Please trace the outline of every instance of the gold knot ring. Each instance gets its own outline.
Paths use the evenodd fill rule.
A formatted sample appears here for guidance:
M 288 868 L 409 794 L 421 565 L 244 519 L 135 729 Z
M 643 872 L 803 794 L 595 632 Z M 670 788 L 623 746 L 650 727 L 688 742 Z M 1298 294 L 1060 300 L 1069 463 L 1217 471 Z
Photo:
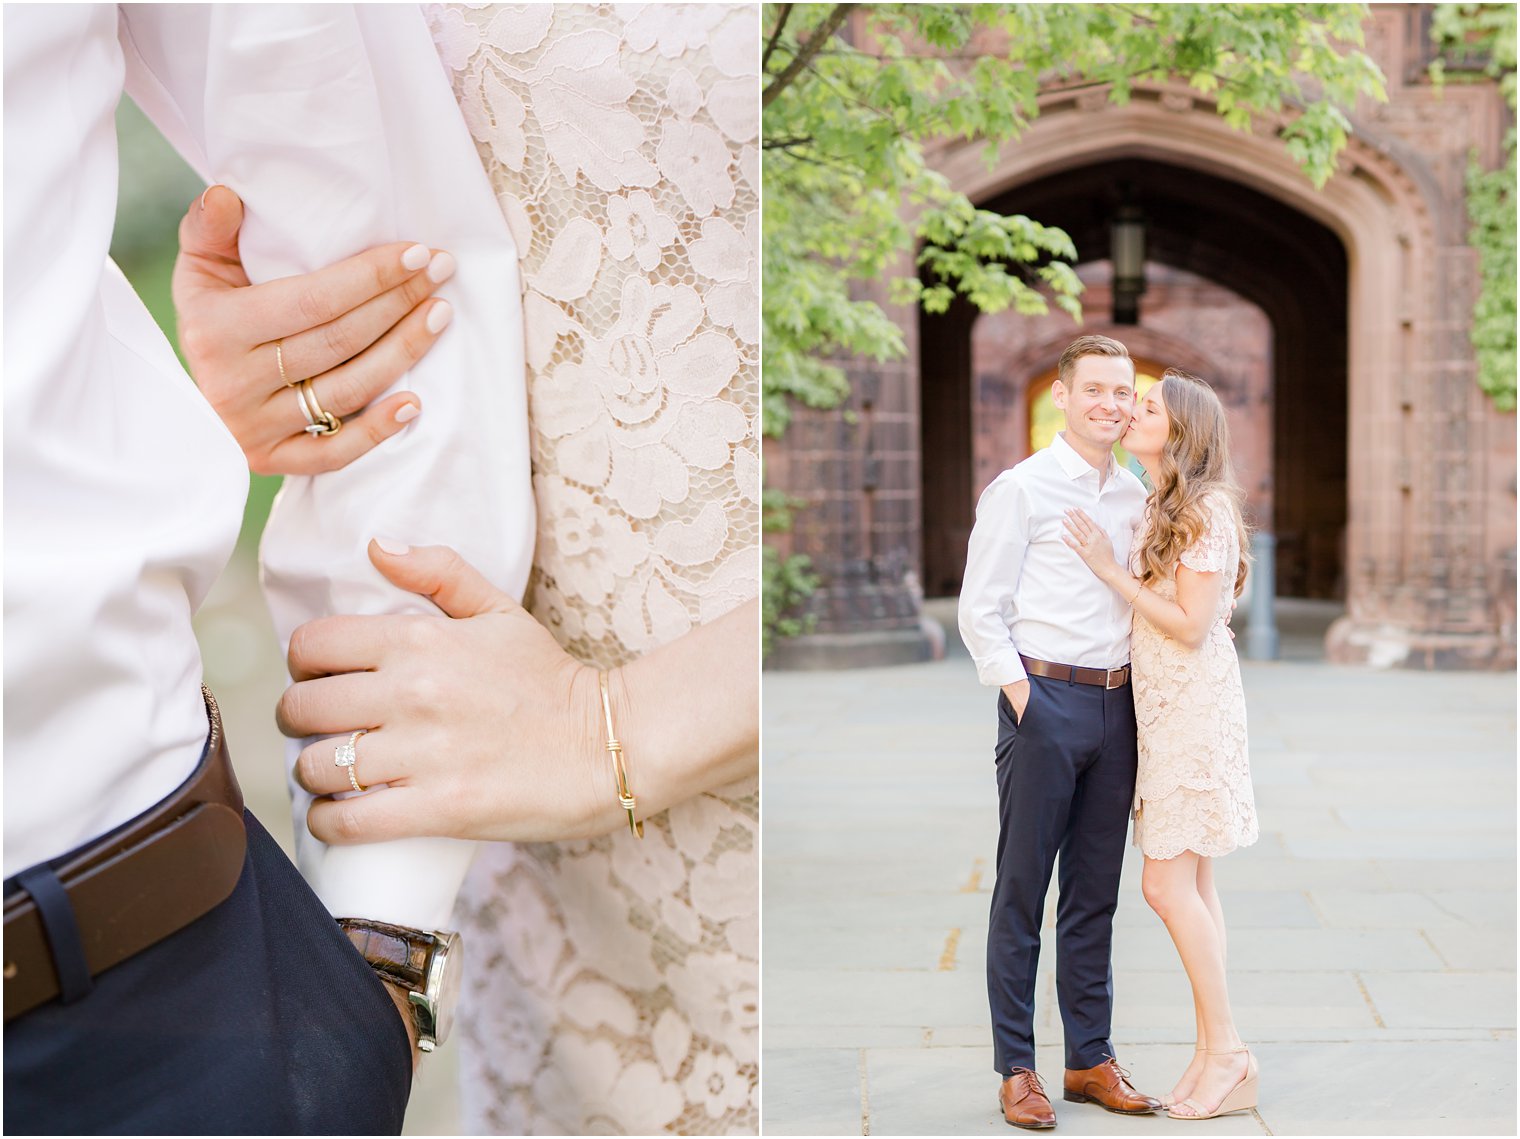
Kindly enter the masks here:
M 326 436 L 335 435 L 341 428 L 343 420 L 322 409 L 315 394 L 312 379 L 308 378 L 299 382 L 298 392 L 301 397 L 308 424 L 304 430 L 307 434 Z

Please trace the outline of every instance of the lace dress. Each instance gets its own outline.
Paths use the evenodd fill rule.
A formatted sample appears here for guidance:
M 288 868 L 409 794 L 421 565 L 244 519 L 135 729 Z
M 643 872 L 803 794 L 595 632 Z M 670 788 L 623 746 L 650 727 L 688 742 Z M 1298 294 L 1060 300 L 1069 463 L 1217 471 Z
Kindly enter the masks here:
M 1231 506 L 1222 496 L 1209 497 L 1210 522 L 1201 538 L 1181 554 L 1181 563 L 1194 571 L 1220 573 L 1220 594 L 1216 617 L 1200 650 L 1185 649 L 1137 613 L 1132 630 L 1131 657 L 1139 749 L 1134 840 L 1148 858 L 1171 859 L 1188 850 L 1213 858 L 1257 841 L 1258 827 L 1248 761 L 1245 703 L 1237 655 L 1228 627 L 1239 544 Z M 1153 586 L 1166 599 L 1176 601 L 1175 579 L 1166 579 Z
M 442 59 L 523 257 L 525 325 L 538 537 L 527 605 L 573 656 L 603 668 L 623 663 L 729 611 L 758 594 L 758 19 L 754 6 L 435 6 L 425 8 Z M 498 1133 L 753 1133 L 757 1128 L 758 789 L 753 778 L 648 819 L 643 842 L 623 831 L 591 842 L 483 847 L 456 911 L 470 963 L 461 1005 L 462 1112 L 471 1130 Z

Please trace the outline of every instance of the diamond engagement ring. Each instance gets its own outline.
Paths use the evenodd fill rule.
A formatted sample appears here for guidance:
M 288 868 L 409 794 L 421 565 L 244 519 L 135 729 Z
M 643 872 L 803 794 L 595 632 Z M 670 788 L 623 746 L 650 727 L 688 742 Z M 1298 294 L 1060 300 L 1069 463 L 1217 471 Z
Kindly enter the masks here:
M 362 792 L 368 789 L 359 783 L 355 774 L 355 767 L 357 759 L 356 742 L 359 737 L 367 733 L 368 729 L 360 729 L 352 734 L 347 742 L 339 745 L 335 753 L 335 765 L 346 769 L 350 784 L 356 792 Z

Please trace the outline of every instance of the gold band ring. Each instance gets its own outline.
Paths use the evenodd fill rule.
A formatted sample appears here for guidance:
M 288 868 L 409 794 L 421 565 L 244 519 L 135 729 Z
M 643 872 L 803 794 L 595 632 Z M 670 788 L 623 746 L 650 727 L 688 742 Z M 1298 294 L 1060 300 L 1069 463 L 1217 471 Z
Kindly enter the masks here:
M 354 791 L 361 792 L 369 789 L 359 783 L 356 777 L 355 770 L 357 759 L 356 742 L 359 737 L 367 733 L 368 729 L 361 729 L 352 733 L 347 743 L 338 745 L 335 755 L 335 765 L 346 769 L 349 781 Z
M 293 381 L 289 379 L 283 360 L 282 343 L 282 339 L 274 341 L 276 355 L 278 372 L 282 381 L 287 387 L 293 386 L 299 381 Z
M 321 408 L 314 391 L 313 381 L 309 378 L 299 382 L 298 390 L 301 395 L 308 422 L 305 432 L 309 434 L 327 436 L 334 435 L 341 429 L 342 420 Z

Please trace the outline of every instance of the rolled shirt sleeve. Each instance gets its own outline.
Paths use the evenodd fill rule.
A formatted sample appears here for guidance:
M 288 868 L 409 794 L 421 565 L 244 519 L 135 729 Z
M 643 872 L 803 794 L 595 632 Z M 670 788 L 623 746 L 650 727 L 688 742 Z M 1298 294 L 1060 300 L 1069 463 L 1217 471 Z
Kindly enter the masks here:
M 390 585 L 370 564 L 365 548 L 372 537 L 452 546 L 500 587 L 520 597 L 527 581 L 534 538 L 518 255 L 419 9 L 412 5 L 128 5 L 119 25 L 128 72 L 127 90 L 203 177 L 236 190 L 247 209 L 239 243 L 248 277 L 255 283 L 317 269 L 378 244 L 408 239 L 453 252 L 459 269 L 439 293 L 456 309 L 451 328 L 395 387 L 417 391 L 426 411 L 416 423 L 340 471 L 286 478 L 267 525 L 260 550 L 264 588 L 282 648 L 298 624 L 329 614 L 439 613 L 431 602 Z M 304 826 L 310 797 L 291 781 L 298 859 L 302 872 L 331 911 L 422 928 L 445 928 L 475 844 L 433 837 L 331 849 L 315 840 Z M 289 745 L 288 768 L 299 753 L 303 741 Z
M 1012 469 L 990 483 L 979 500 L 968 548 L 967 562 L 958 608 L 958 625 L 962 639 L 974 660 L 981 684 L 1000 687 L 1028 678 L 1011 635 L 1017 589 L 1029 541 L 1027 497 Z

